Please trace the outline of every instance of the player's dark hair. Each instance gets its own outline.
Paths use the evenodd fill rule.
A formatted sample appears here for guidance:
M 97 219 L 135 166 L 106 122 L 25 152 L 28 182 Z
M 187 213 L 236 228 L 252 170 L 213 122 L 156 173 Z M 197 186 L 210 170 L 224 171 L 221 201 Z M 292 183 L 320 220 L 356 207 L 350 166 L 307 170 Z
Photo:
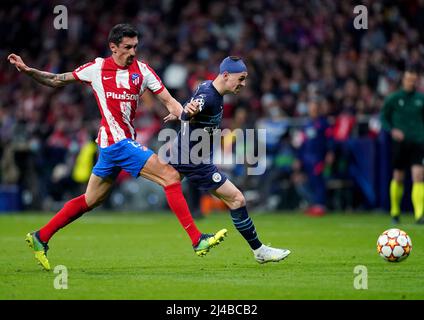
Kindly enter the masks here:
M 109 43 L 113 43 L 117 45 L 119 45 L 124 37 L 130 37 L 128 38 L 138 37 L 139 33 L 137 29 L 131 25 L 129 24 L 118 24 L 113 27 L 110 32 L 108 38 Z

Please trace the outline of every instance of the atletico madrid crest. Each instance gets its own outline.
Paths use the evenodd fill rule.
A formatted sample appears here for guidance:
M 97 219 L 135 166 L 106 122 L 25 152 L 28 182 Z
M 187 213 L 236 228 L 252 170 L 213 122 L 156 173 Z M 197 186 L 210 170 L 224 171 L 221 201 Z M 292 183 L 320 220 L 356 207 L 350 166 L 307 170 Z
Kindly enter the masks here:
M 140 78 L 139 74 L 135 73 L 134 72 L 131 76 L 131 80 L 134 85 L 138 85 L 140 80 Z

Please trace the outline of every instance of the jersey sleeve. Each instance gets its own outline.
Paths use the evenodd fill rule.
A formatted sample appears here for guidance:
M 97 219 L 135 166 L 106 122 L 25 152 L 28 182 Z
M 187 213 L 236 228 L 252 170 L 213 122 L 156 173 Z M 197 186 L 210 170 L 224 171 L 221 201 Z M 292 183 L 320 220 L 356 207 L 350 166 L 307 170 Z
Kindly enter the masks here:
M 99 59 L 95 59 L 97 60 L 92 61 L 80 66 L 73 71 L 72 73 L 75 78 L 76 79 L 83 82 L 87 82 L 91 83 L 93 80 L 97 73 L 99 63 Z
M 145 76 L 146 86 L 147 88 L 155 94 L 158 94 L 163 91 L 165 87 L 164 86 L 160 78 L 159 77 L 151 67 L 146 63 L 145 62 L 146 68 L 147 66 L 148 71 Z

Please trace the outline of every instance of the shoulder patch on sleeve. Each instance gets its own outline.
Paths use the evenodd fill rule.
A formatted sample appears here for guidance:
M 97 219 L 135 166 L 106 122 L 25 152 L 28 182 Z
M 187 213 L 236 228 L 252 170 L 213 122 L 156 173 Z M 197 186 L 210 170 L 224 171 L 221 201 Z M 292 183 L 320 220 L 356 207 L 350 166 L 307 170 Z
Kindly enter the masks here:
M 202 111 L 203 107 L 204 107 L 206 95 L 205 94 L 201 94 L 197 96 L 191 101 L 198 102 L 199 106 L 199 111 Z

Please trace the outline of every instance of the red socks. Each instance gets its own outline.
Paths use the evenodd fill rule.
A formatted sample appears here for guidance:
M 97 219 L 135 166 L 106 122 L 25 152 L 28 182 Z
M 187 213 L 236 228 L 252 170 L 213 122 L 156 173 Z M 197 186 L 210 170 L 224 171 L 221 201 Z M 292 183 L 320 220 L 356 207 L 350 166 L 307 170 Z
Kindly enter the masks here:
M 39 230 L 39 237 L 41 241 L 47 243 L 53 235 L 55 233 L 61 228 L 65 226 L 75 220 L 81 216 L 86 212 L 90 210 L 87 205 L 84 194 L 67 202 L 64 206 L 44 227 Z
M 40 240 L 47 243 L 50 239 L 57 231 L 78 218 L 86 212 L 90 210 L 87 205 L 84 194 L 67 202 L 64 206 L 44 227 L 39 230 L 39 236 Z M 182 192 L 181 183 L 177 181 L 177 183 L 164 187 L 167 200 L 170 207 L 177 217 L 181 224 L 188 234 L 191 239 L 193 245 L 197 244 L 202 233 L 197 228 L 192 217 L 186 201 Z
M 191 239 L 193 245 L 196 245 L 201 235 L 201 233 L 197 228 L 192 217 L 186 201 L 183 195 L 180 181 L 171 185 L 164 187 L 165 192 L 168 203 L 171 209 L 176 215 L 181 224 L 188 234 Z

